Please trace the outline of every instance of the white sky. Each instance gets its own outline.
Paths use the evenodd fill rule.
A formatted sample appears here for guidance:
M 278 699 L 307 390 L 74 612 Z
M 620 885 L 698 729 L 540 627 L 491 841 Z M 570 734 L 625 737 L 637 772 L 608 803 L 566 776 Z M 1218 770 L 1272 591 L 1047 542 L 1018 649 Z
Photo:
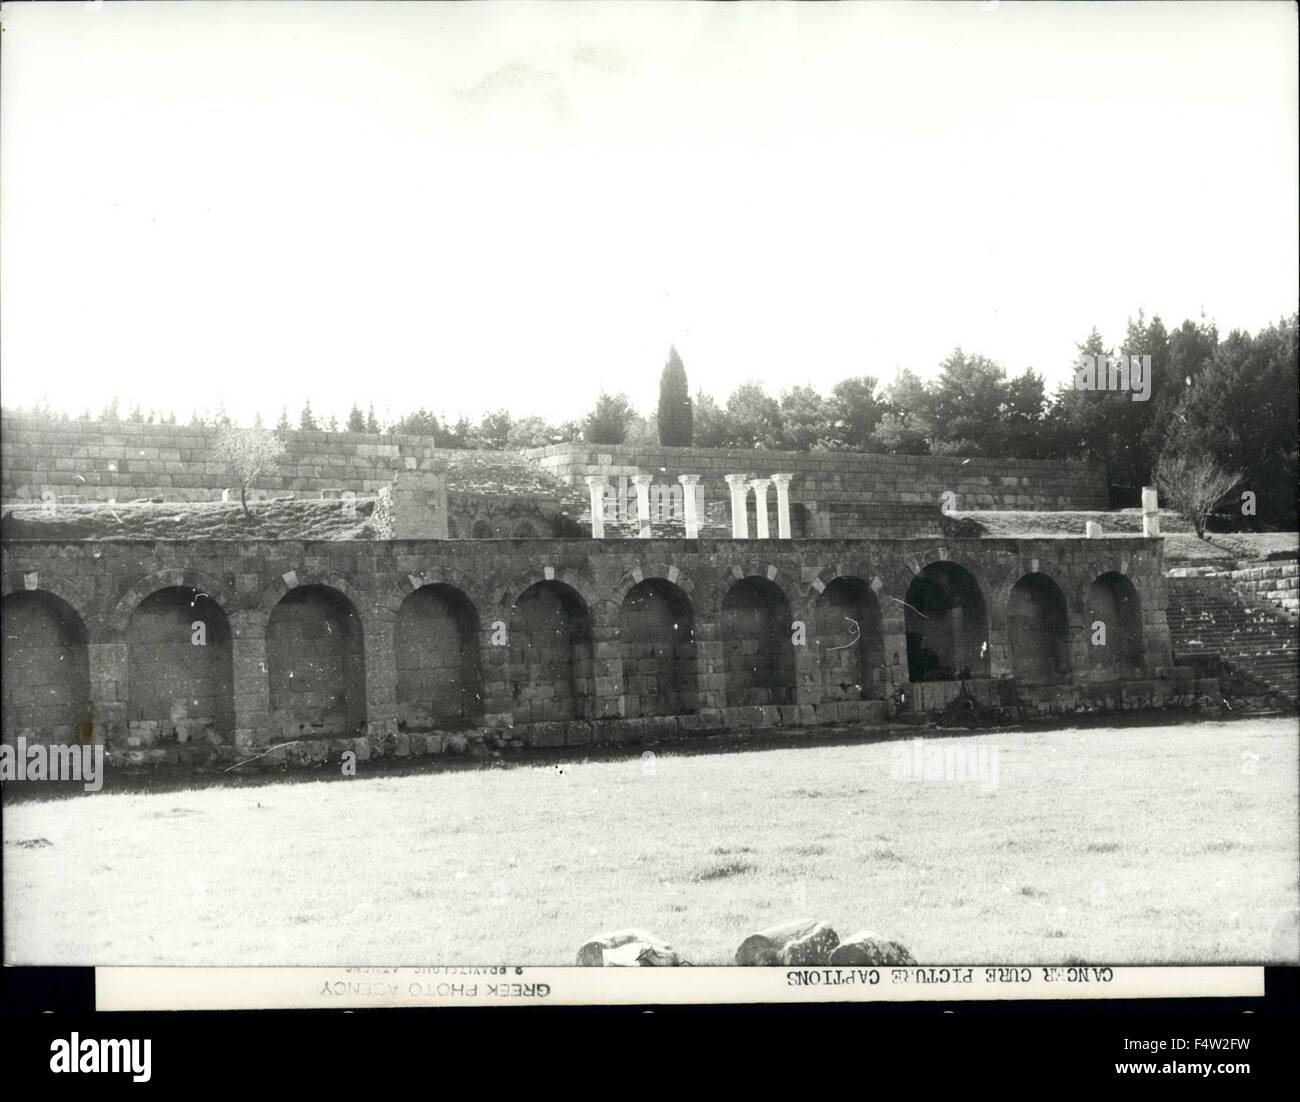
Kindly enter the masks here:
M 1292 3 L 711 5 L 707 4 L 5 4 L 0 103 L 0 382 L 7 407 L 43 397 L 74 414 L 111 396 L 180 413 L 224 403 L 238 421 L 298 410 L 307 396 L 324 416 L 373 399 L 377 408 L 581 416 L 604 387 L 651 413 L 669 344 L 677 343 L 692 383 L 722 398 L 748 377 L 781 388 L 909 367 L 927 376 L 955 344 L 1058 380 L 1092 324 L 1113 340 L 1140 306 L 1174 324 L 1203 310 L 1222 327 L 1257 328 L 1295 309 L 1298 296 L 1296 14 Z

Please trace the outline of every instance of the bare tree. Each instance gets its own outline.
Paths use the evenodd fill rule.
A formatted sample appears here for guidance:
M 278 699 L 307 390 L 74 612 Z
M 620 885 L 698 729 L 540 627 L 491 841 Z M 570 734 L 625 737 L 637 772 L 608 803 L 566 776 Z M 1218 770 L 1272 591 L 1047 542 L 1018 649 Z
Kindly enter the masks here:
M 225 465 L 228 472 L 239 484 L 240 500 L 245 516 L 251 516 L 247 503 L 247 492 L 258 476 L 278 462 L 285 449 L 285 442 L 273 432 L 226 425 L 218 433 L 215 448 L 216 457 Z
M 1162 455 L 1158 463 L 1156 474 L 1157 483 L 1171 507 L 1191 521 L 1199 538 L 1204 539 L 1208 518 L 1243 477 L 1242 472 L 1229 472 L 1207 455 Z

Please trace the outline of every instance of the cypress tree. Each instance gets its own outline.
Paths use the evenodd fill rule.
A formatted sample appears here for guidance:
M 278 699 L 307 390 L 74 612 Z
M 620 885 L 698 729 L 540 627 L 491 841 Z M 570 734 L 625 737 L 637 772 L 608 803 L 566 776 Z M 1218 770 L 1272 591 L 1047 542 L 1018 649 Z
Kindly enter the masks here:
M 676 349 L 672 346 L 668 360 L 661 375 L 657 418 L 661 445 L 692 447 L 694 434 L 693 409 L 685 369 Z

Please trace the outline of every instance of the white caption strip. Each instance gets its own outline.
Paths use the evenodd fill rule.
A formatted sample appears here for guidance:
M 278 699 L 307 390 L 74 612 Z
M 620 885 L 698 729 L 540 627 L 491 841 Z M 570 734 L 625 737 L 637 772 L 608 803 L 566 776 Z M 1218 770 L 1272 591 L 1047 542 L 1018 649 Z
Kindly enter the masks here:
M 96 1002 L 98 1010 L 355 1009 L 368 1007 L 447 1006 L 696 1004 L 731 1003 L 965 1001 L 982 1000 L 1216 997 L 1263 997 L 1264 969 L 1256 966 L 884 967 L 748 968 L 728 967 L 628 968 L 492 967 L 310 968 L 96 968 Z

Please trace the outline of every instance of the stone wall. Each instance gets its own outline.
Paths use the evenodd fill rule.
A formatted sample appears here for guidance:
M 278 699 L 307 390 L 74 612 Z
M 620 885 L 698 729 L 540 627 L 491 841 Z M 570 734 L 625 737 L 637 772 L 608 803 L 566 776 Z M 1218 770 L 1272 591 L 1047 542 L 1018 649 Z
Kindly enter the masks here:
M 1292 619 L 1300 618 L 1300 561 L 1293 557 L 1262 561 L 1242 560 L 1233 566 L 1217 563 L 1206 565 L 1176 565 L 1167 570 L 1168 576 L 1178 578 L 1202 577 L 1215 578 L 1227 584 L 1247 601 L 1261 601 Z
M 74 742 L 80 737 L 82 725 L 90 716 L 88 646 L 84 625 L 73 608 L 45 593 L 18 591 L 5 599 L 3 609 L 3 701 L 5 728 L 26 728 L 57 736 L 53 741 Z
M 521 538 L 578 535 L 584 495 L 572 493 L 517 453 L 434 449 L 426 436 L 294 431 L 286 435 L 287 451 L 277 466 L 255 482 L 254 497 L 285 495 L 313 497 L 336 491 L 370 498 L 386 487 L 395 495 L 396 538 Z M 0 501 L 39 501 L 43 492 L 90 502 L 161 498 L 171 502 L 220 500 L 231 481 L 212 453 L 218 429 L 207 427 L 88 422 L 42 422 L 8 416 L 0 424 Z
M 428 437 L 294 431 L 286 435 L 286 456 L 254 485 L 257 494 L 314 496 L 333 491 L 373 496 L 396 482 L 420 480 L 397 510 L 399 517 L 427 516 L 420 528 L 395 532 L 398 538 L 513 538 L 578 536 L 588 516 L 584 474 L 604 474 L 615 490 L 622 488 L 623 527 L 636 531 L 632 475 L 651 474 L 653 502 L 682 500 L 678 473 L 702 475 L 702 519 L 727 521 L 729 496 L 723 478 L 725 474 L 791 472 L 792 534 L 796 538 L 941 536 L 943 494 L 952 492 L 955 509 L 1105 509 L 1105 471 L 1103 465 L 1036 461 L 663 448 L 560 445 L 518 453 L 438 450 Z M 223 467 L 213 456 L 216 428 L 132 423 L 42 422 L 7 416 L 0 423 L 0 501 L 37 501 L 46 490 L 57 497 L 99 501 L 161 498 L 170 501 L 218 501 L 231 483 Z M 769 526 L 776 532 L 776 492 L 768 490 Z M 750 532 L 756 531 L 753 494 L 749 496 Z M 606 526 L 611 537 L 628 534 L 617 523 Z M 656 533 L 670 536 L 677 515 Z M 446 503 L 439 497 L 445 472 Z
M 939 533 L 939 511 L 946 491 L 957 495 L 951 506 L 959 510 L 1074 510 L 1107 508 L 1106 470 L 1103 464 L 1026 460 L 829 453 L 561 444 L 527 451 L 527 455 L 559 479 L 580 486 L 585 475 L 606 475 L 612 482 L 638 474 L 652 474 L 656 484 L 675 485 L 678 474 L 701 474 L 706 503 L 729 501 L 724 475 L 743 472 L 763 478 L 778 472 L 792 472 L 791 501 L 807 510 L 807 535 L 817 537 L 868 535 L 890 538 Z M 769 510 L 775 532 L 775 489 L 769 490 Z
M 310 583 L 291 588 L 271 611 L 265 629 L 265 643 L 270 727 L 280 735 L 336 735 L 356 731 L 365 721 L 364 630 L 360 616 L 345 595 L 330 586 Z
M 1231 571 L 1229 576 L 1234 587 L 1243 594 L 1258 600 L 1266 601 L 1295 618 L 1300 614 L 1300 572 L 1296 558 L 1244 565 Z
M 466 748 L 465 724 L 501 745 L 553 746 L 744 727 L 878 721 L 923 699 L 944 703 L 962 686 L 956 681 L 911 685 L 904 599 L 922 571 L 942 562 L 966 572 L 978 588 L 980 617 L 958 626 L 979 641 L 990 681 L 1014 692 L 1018 661 L 1012 637 L 1025 612 L 1012 610 L 1012 590 L 1027 573 L 1049 577 L 1065 603 L 1066 686 L 1081 708 L 1097 699 L 1190 702 L 1196 689 L 1187 672 L 1171 668 L 1161 541 L 1129 538 L 1086 540 L 650 540 L 113 542 L 3 544 L 4 736 L 74 740 L 84 711 L 115 762 L 197 764 L 243 760 L 291 738 L 293 745 L 267 753 L 266 762 L 321 760 L 342 750 L 400 756 Z M 1137 657 L 1129 668 L 1094 671 L 1088 653 L 1095 581 L 1110 574 L 1125 578 L 1136 596 Z M 184 631 L 187 600 L 207 627 L 205 654 Z M 845 614 L 858 621 L 865 638 L 847 648 Z M 1111 626 L 1111 641 L 1122 644 L 1123 618 Z
M 183 588 L 165 588 L 146 597 L 133 612 L 127 631 L 129 659 L 128 680 L 129 689 L 128 720 L 185 720 L 211 726 L 228 735 L 233 729 L 233 647 L 229 623 L 223 609 L 204 595 Z
M 79 496 L 88 501 L 127 500 L 159 496 L 169 501 L 217 501 L 230 482 L 223 465 L 213 457 L 217 428 L 159 424 L 83 422 L 39 422 L 7 416 L 0 420 L 0 499 L 7 501 L 38 500 L 47 488 L 59 496 Z M 295 431 L 286 436 L 286 453 L 274 469 L 257 480 L 255 488 L 270 494 L 294 493 L 317 497 L 322 490 L 352 491 L 359 496 L 373 496 L 401 470 L 438 470 L 446 465 L 426 437 Z
M 551 499 L 509 494 L 450 493 L 448 504 L 448 537 L 458 539 L 543 538 L 566 535 L 561 503 Z M 574 519 L 568 534 L 579 535 L 582 529 L 578 521 Z
M 450 586 L 428 585 L 414 591 L 399 607 L 394 623 L 394 651 L 397 670 L 396 691 L 399 722 L 413 728 L 475 722 L 482 714 L 482 684 L 479 666 L 479 623 L 474 608 L 458 590 Z

